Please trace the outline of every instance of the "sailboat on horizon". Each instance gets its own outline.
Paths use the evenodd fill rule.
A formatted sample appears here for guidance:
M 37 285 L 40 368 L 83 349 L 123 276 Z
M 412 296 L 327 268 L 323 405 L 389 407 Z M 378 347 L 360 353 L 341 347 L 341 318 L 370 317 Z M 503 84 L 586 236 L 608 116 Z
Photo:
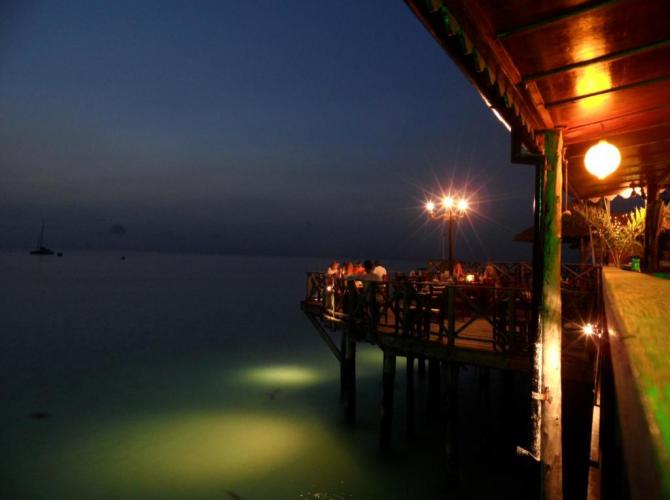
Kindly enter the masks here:
M 36 248 L 30 251 L 30 255 L 54 255 L 54 251 L 49 248 L 44 246 L 44 233 L 45 223 L 42 219 L 42 223 L 39 237 Z

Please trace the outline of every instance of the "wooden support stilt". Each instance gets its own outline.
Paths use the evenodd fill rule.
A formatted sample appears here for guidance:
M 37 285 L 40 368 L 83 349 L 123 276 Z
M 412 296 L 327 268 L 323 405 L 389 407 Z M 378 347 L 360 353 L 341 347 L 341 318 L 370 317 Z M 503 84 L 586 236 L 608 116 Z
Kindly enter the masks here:
M 383 397 L 381 407 L 380 444 L 381 449 L 386 450 L 390 448 L 392 427 L 393 405 L 396 362 L 396 356 L 388 351 L 384 351 L 383 372 Z
M 352 334 L 346 333 L 345 360 L 345 395 L 344 400 L 346 422 L 353 424 L 356 420 L 356 341 Z
M 507 370 L 501 371 L 501 380 L 503 400 L 505 401 L 500 419 L 504 430 L 503 445 L 511 448 L 512 454 L 517 445 L 516 436 L 514 429 L 517 422 L 515 412 L 516 410 L 514 402 L 516 401 L 515 396 L 515 375 L 513 371 Z
M 540 313 L 541 353 L 542 357 L 541 366 L 542 393 L 532 395 L 542 400 L 541 419 L 541 479 L 543 498 L 547 500 L 559 500 L 563 498 L 562 477 L 562 427 L 561 423 L 562 407 L 561 376 L 561 282 L 560 277 L 561 255 L 561 207 L 563 150 L 562 131 L 551 130 L 544 133 L 544 144 L 546 163 L 545 201 L 543 213 L 544 243 L 544 259 L 542 301 Z
M 658 270 L 658 242 L 660 227 L 659 223 L 661 203 L 658 197 L 658 185 L 655 179 L 648 177 L 646 193 L 647 195 L 646 203 L 645 222 L 644 245 L 643 268 L 646 272 L 653 272 Z
M 417 368 L 419 378 L 422 379 L 426 378 L 425 377 L 426 369 L 426 362 L 425 358 L 422 356 L 418 358 L 418 370 Z
M 486 447 L 491 437 L 490 419 L 491 407 L 491 377 L 490 368 L 481 366 L 478 366 L 478 374 L 479 396 L 478 405 L 479 427 L 482 429 L 481 436 L 482 447 Z
M 451 481 L 458 479 L 458 444 L 457 440 L 458 416 L 458 389 L 459 367 L 457 363 L 453 362 L 448 362 L 444 368 L 445 375 L 446 395 L 446 409 L 447 407 L 445 422 L 445 447 L 447 474 Z
M 412 436 L 414 432 L 414 402 L 415 398 L 414 391 L 414 357 L 408 356 L 406 359 L 406 429 L 408 436 Z
M 345 399 L 346 389 L 346 374 L 347 376 L 346 367 L 346 358 L 345 360 L 346 352 L 346 334 L 342 332 L 341 341 L 340 352 L 342 353 L 342 357 L 340 361 L 340 399 L 343 403 Z
M 433 359 L 428 359 L 428 411 L 433 415 L 438 415 L 440 407 L 440 362 Z

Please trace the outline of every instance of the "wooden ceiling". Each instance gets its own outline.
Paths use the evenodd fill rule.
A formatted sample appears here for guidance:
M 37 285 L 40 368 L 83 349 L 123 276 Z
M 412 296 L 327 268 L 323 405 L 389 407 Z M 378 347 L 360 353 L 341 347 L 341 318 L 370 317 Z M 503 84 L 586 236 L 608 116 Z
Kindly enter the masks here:
M 629 186 L 655 182 L 666 189 L 670 184 L 670 0 L 559 0 L 549 1 L 527 0 L 406 0 L 409 6 L 481 93 L 487 104 L 510 126 L 519 131 L 525 146 L 531 152 L 541 151 L 540 132 L 544 129 L 563 128 L 569 172 L 568 179 L 571 191 L 582 199 L 614 194 Z M 585 151 L 602 137 L 618 146 L 623 156 L 618 171 L 601 181 L 588 173 L 582 164 Z

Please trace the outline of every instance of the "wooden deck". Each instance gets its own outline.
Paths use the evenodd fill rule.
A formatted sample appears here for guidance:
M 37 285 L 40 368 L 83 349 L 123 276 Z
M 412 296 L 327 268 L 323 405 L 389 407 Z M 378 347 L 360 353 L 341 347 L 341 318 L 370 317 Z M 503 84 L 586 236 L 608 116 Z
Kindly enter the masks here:
M 442 314 L 433 308 L 429 313 L 431 317 L 427 321 L 417 320 L 422 323 L 421 331 L 403 331 L 402 308 L 402 304 L 387 309 L 374 324 L 370 321 L 350 322 L 343 313 L 333 313 L 323 306 L 322 298 L 316 300 L 304 300 L 301 305 L 303 310 L 338 360 L 343 360 L 342 338 L 334 338 L 348 329 L 352 330 L 356 341 L 370 343 L 398 356 L 431 359 L 512 371 L 529 372 L 531 368 L 528 307 L 523 307 L 523 312 L 518 314 L 513 311 L 515 325 L 501 325 L 490 315 L 488 310 L 481 309 L 477 312 L 481 317 L 471 314 L 465 318 L 454 318 L 453 329 L 457 334 L 450 337 L 446 325 L 440 325 L 450 316 L 448 312 Z M 563 356 L 564 379 L 588 382 L 593 381 L 593 362 L 595 355 L 595 345 L 573 329 L 565 329 Z M 500 329 L 520 338 L 517 343 L 500 343 Z

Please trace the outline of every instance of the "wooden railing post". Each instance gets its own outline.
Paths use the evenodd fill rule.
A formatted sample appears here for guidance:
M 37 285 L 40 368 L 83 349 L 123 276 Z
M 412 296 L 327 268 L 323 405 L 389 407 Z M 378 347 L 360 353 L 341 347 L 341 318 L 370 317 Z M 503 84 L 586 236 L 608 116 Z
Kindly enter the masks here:
M 452 347 L 455 345 L 456 332 L 455 321 L 455 287 L 449 284 L 448 289 L 447 311 L 448 315 L 448 345 Z

